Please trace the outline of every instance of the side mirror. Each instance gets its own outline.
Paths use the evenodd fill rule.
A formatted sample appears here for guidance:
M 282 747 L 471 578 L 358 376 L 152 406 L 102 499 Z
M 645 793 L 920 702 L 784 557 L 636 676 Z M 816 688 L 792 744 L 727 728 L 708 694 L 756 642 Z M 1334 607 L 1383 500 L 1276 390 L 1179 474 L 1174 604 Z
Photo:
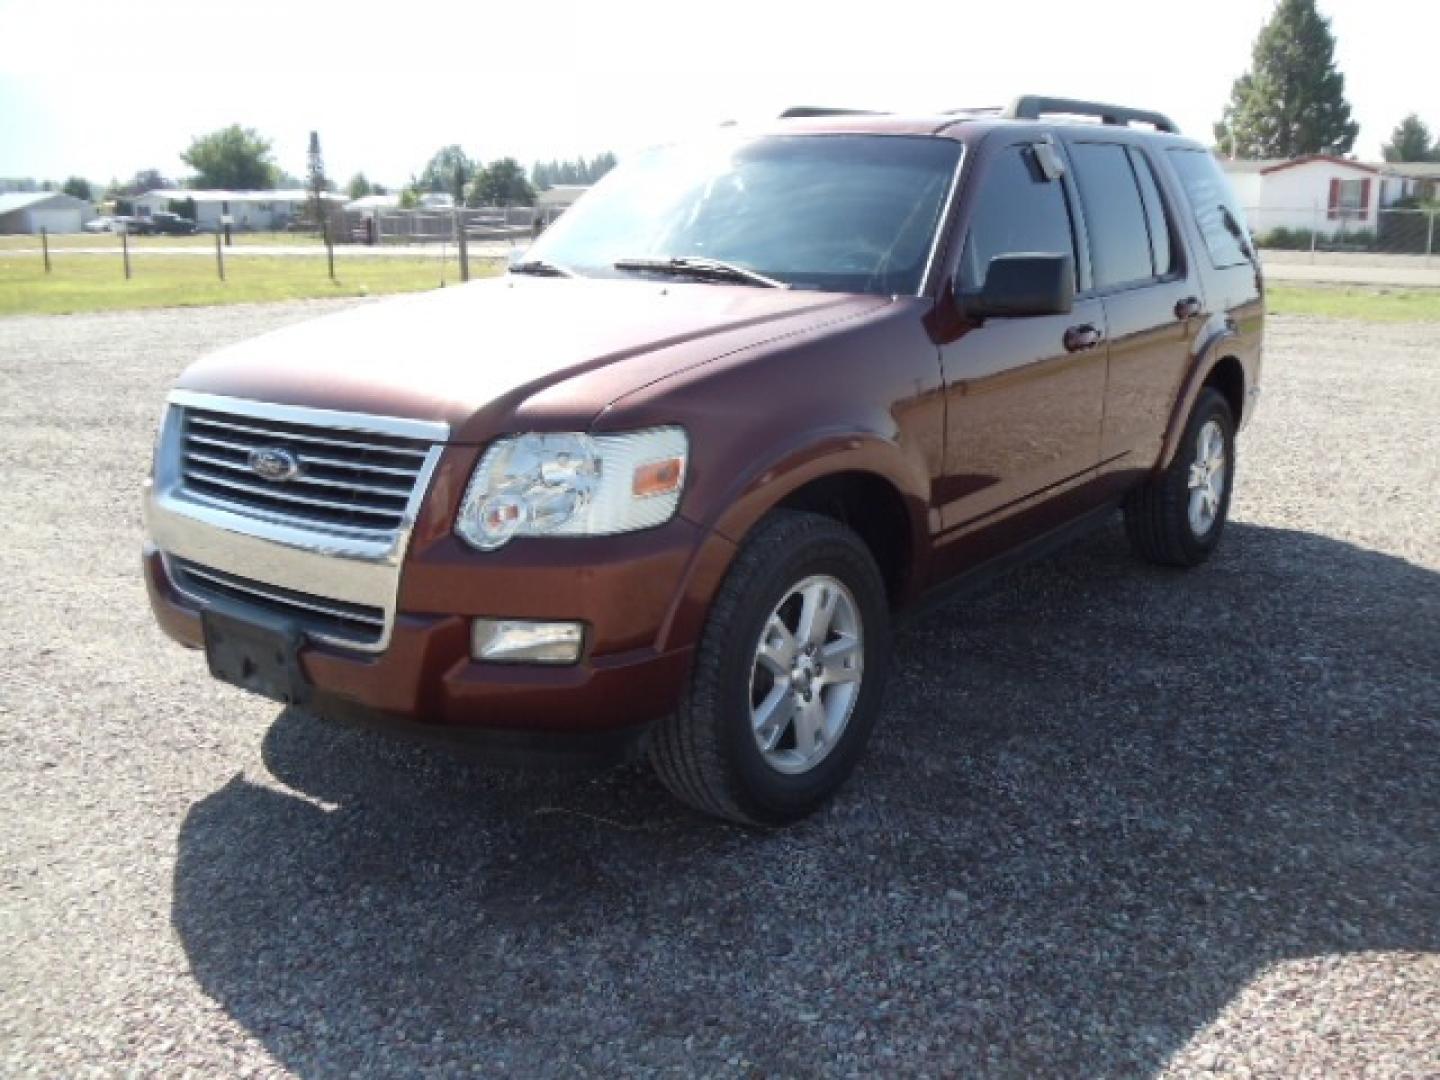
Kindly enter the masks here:
M 989 264 L 982 290 L 961 294 L 958 298 L 962 313 L 972 319 L 980 320 L 990 317 L 1027 317 L 1070 313 L 1074 300 L 1074 278 L 1073 259 L 1070 255 L 1054 254 L 1017 253 L 994 257 Z

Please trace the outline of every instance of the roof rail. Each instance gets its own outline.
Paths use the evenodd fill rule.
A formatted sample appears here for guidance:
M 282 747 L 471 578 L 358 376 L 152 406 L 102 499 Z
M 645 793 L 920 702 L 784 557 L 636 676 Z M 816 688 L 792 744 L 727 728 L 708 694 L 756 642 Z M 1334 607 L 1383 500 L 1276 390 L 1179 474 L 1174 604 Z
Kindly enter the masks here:
M 1015 99 L 1001 115 L 1008 119 L 1039 120 L 1043 114 L 1065 114 L 1094 117 L 1109 125 L 1125 126 L 1134 123 L 1148 124 L 1162 132 L 1179 134 L 1178 125 L 1161 113 L 1074 99 L 1048 97 L 1036 95 L 1023 95 Z
M 853 115 L 884 115 L 874 110 L 870 110 L 816 106 L 795 106 L 787 109 L 779 115 L 782 119 Z

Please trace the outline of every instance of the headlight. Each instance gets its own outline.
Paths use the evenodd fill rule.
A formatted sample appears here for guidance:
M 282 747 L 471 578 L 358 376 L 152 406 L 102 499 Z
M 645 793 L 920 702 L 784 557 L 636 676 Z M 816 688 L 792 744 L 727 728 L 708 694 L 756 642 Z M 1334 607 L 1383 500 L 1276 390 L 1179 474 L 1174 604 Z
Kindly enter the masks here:
M 626 532 L 662 524 L 674 515 L 683 489 L 689 445 L 683 429 L 667 427 L 623 434 L 590 435 L 581 433 L 527 434 L 497 440 L 484 454 L 467 488 L 456 525 L 458 534 L 475 548 L 495 550 L 515 536 L 591 536 Z

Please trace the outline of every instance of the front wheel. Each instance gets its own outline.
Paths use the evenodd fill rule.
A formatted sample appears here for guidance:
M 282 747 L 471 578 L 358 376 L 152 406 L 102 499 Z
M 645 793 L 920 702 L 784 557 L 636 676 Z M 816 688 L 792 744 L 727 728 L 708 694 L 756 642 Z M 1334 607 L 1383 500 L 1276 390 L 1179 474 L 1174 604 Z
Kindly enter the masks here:
M 864 750 L 879 709 L 888 668 L 890 643 L 888 605 L 882 577 L 868 549 L 857 535 L 829 517 L 780 510 L 767 517 L 743 546 L 714 601 L 696 656 L 691 682 L 676 712 L 653 731 L 649 754 L 659 777 L 677 797 L 706 813 L 746 824 L 778 826 L 818 809 L 848 777 Z
M 1124 508 L 1127 536 L 1135 553 L 1148 561 L 1163 565 L 1192 567 L 1206 560 L 1219 542 L 1227 518 L 1235 472 L 1234 418 L 1228 403 L 1222 394 L 1209 387 L 1202 389 L 1193 408 L 1173 461 L 1166 470 L 1152 477 L 1128 497 Z

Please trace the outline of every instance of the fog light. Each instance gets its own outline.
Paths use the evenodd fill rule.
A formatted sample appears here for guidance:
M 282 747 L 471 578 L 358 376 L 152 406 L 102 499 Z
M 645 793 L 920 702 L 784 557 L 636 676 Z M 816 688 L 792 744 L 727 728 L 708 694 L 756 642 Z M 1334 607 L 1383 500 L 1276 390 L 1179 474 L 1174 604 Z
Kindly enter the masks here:
M 577 662 L 583 643 L 583 624 L 576 622 L 546 622 L 500 619 L 475 619 L 472 626 L 472 655 L 475 659 L 494 662 L 566 664 Z

